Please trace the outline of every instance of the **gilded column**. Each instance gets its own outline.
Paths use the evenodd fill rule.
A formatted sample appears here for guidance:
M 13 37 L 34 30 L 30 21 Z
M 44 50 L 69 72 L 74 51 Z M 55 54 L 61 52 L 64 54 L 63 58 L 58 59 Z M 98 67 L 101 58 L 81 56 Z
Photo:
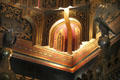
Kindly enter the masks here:
M 68 45 L 67 50 L 69 54 L 72 54 L 72 31 L 69 18 L 69 8 L 65 8 L 64 11 L 64 17 L 67 28 L 68 40 Z

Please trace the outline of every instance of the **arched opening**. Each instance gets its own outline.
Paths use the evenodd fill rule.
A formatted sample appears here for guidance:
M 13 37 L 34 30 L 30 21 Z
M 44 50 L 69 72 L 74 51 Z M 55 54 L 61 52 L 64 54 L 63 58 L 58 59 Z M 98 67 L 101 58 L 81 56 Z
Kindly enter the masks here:
M 62 19 L 60 20 L 53 24 L 53 25 L 50 30 L 49 37 L 49 44 L 50 48 L 53 48 L 59 51 L 62 51 L 67 52 L 67 45 L 68 47 L 67 43 L 68 45 L 67 41 L 68 41 L 67 27 L 66 27 L 64 19 Z M 80 46 L 82 39 L 82 28 L 80 22 L 75 19 L 71 18 L 70 19 L 70 23 L 72 30 L 72 51 L 73 51 L 77 50 Z

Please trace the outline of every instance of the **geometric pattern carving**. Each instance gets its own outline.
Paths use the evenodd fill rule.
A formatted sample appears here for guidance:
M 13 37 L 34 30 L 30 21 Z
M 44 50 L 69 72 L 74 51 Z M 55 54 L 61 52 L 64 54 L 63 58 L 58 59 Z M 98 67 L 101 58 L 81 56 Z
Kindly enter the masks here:
M 0 3 L 0 13 L 4 15 L 6 17 L 11 19 L 15 19 L 19 20 L 21 18 L 22 10 L 18 8 L 8 5 L 4 3 Z
M 32 40 L 32 27 L 30 23 L 30 22 L 23 18 L 22 17 L 22 9 L 17 8 L 10 5 L 4 3 L 0 3 L 0 16 L 1 14 L 0 19 L 1 19 L 0 26 L 0 32 L 8 31 L 9 29 L 13 29 L 14 31 L 17 35 L 17 37 L 21 39 Z

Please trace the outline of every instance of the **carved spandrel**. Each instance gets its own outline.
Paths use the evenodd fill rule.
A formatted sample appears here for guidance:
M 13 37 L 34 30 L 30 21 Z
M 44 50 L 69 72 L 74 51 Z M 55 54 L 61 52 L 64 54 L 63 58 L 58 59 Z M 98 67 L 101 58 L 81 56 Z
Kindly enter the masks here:
M 50 29 L 51 26 L 58 20 L 63 18 L 62 12 L 64 11 L 48 11 L 46 12 L 45 13 L 45 18 L 46 24 L 44 25 L 48 28 L 45 28 L 49 31 L 48 29 Z
M 48 45 L 49 40 L 48 42 L 50 28 L 51 28 L 54 23 L 60 19 L 64 18 L 63 17 L 63 11 L 61 10 L 59 11 L 46 11 L 44 16 L 45 18 L 44 17 L 45 21 L 44 29 L 43 32 L 44 30 L 43 35 L 44 33 L 43 38 L 43 43 L 42 41 L 43 45 L 47 45 Z M 47 32 L 47 33 L 46 34 L 46 32 Z
M 82 40 L 88 40 L 89 30 L 88 32 L 89 29 L 88 22 L 89 24 L 88 20 L 89 22 L 88 18 L 89 20 L 88 12 L 87 14 L 86 8 L 82 8 L 84 9 L 82 11 L 81 8 L 79 9 L 72 9 L 70 15 L 70 17 L 72 17 L 76 19 L 81 23 L 83 33 L 82 31 L 82 35 L 83 34 Z M 87 31 L 86 32 L 86 30 L 87 30 Z M 84 36 L 85 35 L 87 36 Z

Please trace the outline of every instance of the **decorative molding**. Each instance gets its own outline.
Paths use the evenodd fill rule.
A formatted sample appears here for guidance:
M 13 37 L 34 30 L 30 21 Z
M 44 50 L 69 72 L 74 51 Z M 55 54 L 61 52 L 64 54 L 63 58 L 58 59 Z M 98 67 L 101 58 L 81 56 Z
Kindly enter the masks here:
M 16 44 L 16 48 L 15 46 L 14 51 L 17 52 L 13 54 L 13 56 L 20 59 L 29 61 L 48 66 L 58 69 L 69 72 L 73 73 L 79 69 L 81 67 L 94 58 L 102 52 L 102 50 L 98 48 L 97 41 L 99 40 L 95 40 L 95 41 L 89 43 L 91 44 L 89 44 L 85 46 L 77 52 L 75 53 L 72 54 L 74 55 L 69 55 L 69 54 L 53 50 L 46 47 L 36 46 L 32 46 L 32 44 L 27 42 L 27 44 L 28 44 L 30 45 L 26 45 L 23 43 L 21 43 L 26 41 L 18 41 Z M 115 44 L 120 38 L 120 34 L 118 34 L 118 35 L 111 38 L 111 45 Z M 88 47 L 89 46 L 88 50 L 86 50 L 86 46 Z
M 56 52 L 57 51 L 49 49 L 48 47 L 43 47 L 45 46 L 41 47 L 43 46 L 34 46 L 33 47 L 32 42 L 29 41 L 29 42 L 25 40 L 17 40 L 17 42 L 14 48 L 14 51 L 19 53 L 23 53 L 23 55 L 25 55 L 38 58 L 38 59 L 42 59 L 45 60 L 43 59 L 54 62 L 55 63 L 57 63 L 68 66 L 71 66 L 71 62 L 70 62 L 72 58 L 71 56 L 68 56 L 68 54 L 64 54 L 63 52 L 57 52 L 57 55 Z M 27 44 L 24 44 L 25 43 Z
M 26 76 L 18 74 L 16 74 L 16 76 L 17 80 L 41 80 L 39 79 L 38 79 L 31 77 Z

